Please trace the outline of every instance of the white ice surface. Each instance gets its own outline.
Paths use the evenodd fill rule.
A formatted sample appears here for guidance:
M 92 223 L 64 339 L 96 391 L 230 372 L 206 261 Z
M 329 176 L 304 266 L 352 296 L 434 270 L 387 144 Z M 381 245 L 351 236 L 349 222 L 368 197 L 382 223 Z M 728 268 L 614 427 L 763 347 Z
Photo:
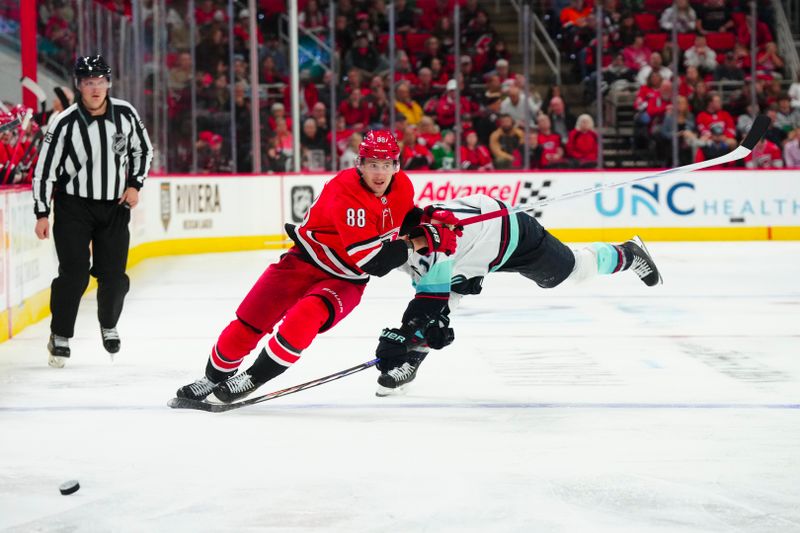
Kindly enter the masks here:
M 101 346 L 93 293 L 83 300 L 69 362 L 61 371 L 46 366 L 47 319 L 0 346 L 0 531 L 224 531 L 625 532 L 800 532 L 800 243 L 766 243 L 651 243 L 666 284 L 649 290 L 630 273 L 597 279 L 587 285 L 544 291 L 519 275 L 497 274 L 487 278 L 483 295 L 466 298 L 453 320 L 458 340 L 449 348 L 429 356 L 406 397 L 376 399 L 374 369 L 291 396 L 224 414 L 172 410 L 165 406 L 178 387 L 202 375 L 208 351 L 248 288 L 277 253 L 243 253 L 177 257 L 146 261 L 131 272 L 132 288 L 119 327 L 124 348 L 112 364 Z M 380 328 L 397 323 L 412 289 L 399 272 L 371 282 L 360 307 L 334 330 L 319 337 L 297 365 L 258 392 L 277 390 L 370 360 Z M 79 479 L 82 488 L 73 496 L 60 496 L 57 486 L 68 479 Z

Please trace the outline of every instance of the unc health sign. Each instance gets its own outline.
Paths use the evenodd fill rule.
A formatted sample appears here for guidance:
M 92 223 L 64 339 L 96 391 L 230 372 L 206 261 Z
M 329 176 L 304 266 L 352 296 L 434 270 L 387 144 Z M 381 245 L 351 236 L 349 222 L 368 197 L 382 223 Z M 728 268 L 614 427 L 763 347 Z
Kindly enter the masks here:
M 537 207 L 537 202 L 558 197 L 579 190 L 586 190 L 600 184 L 627 182 L 649 174 L 645 172 L 624 172 L 460 173 L 410 173 L 419 206 L 478 193 L 486 194 L 512 205 L 530 205 L 532 214 L 549 228 L 678 227 L 778 226 L 800 226 L 800 176 L 791 171 L 753 172 L 743 171 L 706 171 L 648 179 L 631 184 Z M 284 221 L 298 223 L 331 175 L 284 176 Z

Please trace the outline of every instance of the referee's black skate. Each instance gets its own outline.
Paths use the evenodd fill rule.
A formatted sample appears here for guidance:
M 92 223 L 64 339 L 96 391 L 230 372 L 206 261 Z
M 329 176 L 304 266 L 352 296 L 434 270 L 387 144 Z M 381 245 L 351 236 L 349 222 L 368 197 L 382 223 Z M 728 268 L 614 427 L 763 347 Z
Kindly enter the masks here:
M 199 401 L 205 400 L 208 395 L 211 394 L 214 389 L 218 384 L 210 380 L 205 376 L 192 383 L 179 388 L 176 393 L 176 398 L 181 398 Z
M 244 398 L 253 392 L 267 381 L 256 380 L 247 370 L 234 376 L 219 384 L 213 391 L 213 395 L 220 401 L 224 403 L 230 403 Z
M 112 355 L 120 351 L 121 344 L 120 338 L 116 328 L 103 328 L 101 325 L 101 333 L 103 346 L 108 353 Z
M 375 396 L 382 397 L 402 394 L 410 383 L 415 379 L 418 369 L 424 359 L 426 354 L 422 354 L 421 357 L 412 357 L 401 365 L 384 372 L 378 377 L 378 388 Z
M 663 282 L 659 271 L 641 238 L 635 235 L 632 239 L 620 245 L 632 254 L 633 258 L 630 268 L 647 286 L 653 286 Z
M 54 368 L 63 368 L 71 353 L 68 338 L 57 335 L 51 333 L 47 346 L 49 352 L 48 365 Z

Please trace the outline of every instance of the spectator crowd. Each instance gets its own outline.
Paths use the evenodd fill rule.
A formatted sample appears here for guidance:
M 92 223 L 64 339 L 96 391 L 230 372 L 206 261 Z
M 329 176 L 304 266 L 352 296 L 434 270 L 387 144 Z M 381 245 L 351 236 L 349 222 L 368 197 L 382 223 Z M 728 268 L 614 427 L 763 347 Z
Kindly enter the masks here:
M 745 161 L 729 164 L 763 168 L 777 168 L 796 165 L 797 138 L 800 134 L 800 83 L 787 77 L 774 35 L 774 14 L 770 1 L 756 1 L 754 15 L 751 2 L 715 0 L 655 0 L 632 1 L 608 0 L 603 2 L 602 37 L 598 45 L 596 10 L 590 1 L 570 0 L 569 5 L 559 13 L 560 37 L 579 77 L 585 82 L 585 100 L 593 101 L 599 74 L 606 103 L 619 101 L 619 93 L 633 89 L 635 93 L 633 146 L 641 153 L 652 153 L 663 166 L 671 166 L 673 138 L 677 138 L 680 165 L 717 157 L 737 145 L 748 130 L 757 111 L 769 115 L 773 123 L 765 138 Z M 672 31 L 677 33 L 678 57 L 673 57 Z M 599 45 L 602 62 L 599 70 L 594 67 Z M 671 67 L 673 60 L 677 66 L 677 77 Z
M 544 97 L 532 90 L 526 101 L 523 76 L 511 69 L 513 60 L 504 39 L 494 29 L 488 12 L 475 0 L 395 0 L 396 52 L 392 80 L 389 65 L 389 19 L 385 0 L 337 0 L 334 21 L 327 1 L 300 0 L 301 69 L 299 102 L 302 169 L 320 171 L 352 165 L 361 136 L 369 128 L 390 127 L 401 144 L 401 167 L 410 170 L 445 169 L 483 170 L 523 168 L 526 158 L 531 168 L 596 168 L 600 141 L 591 112 L 573 112 L 582 102 L 566 102 L 559 85 L 549 87 Z M 602 39 L 596 33 L 598 7 L 593 0 L 571 0 L 561 9 L 550 12 L 551 32 L 574 71 L 575 82 L 587 84 L 583 109 L 591 104 L 598 75 L 607 100 L 620 90 L 635 90 L 633 145 L 670 167 L 673 131 L 677 131 L 681 164 L 715 157 L 736 145 L 749 127 L 756 108 L 770 115 L 774 124 L 745 165 L 752 167 L 800 166 L 800 82 L 788 80 L 774 37 L 771 5 L 759 1 L 757 21 L 744 1 L 702 0 L 603 0 Z M 169 152 L 163 162 L 170 172 L 191 171 L 196 161 L 198 172 L 252 171 L 252 160 L 249 12 L 245 2 L 236 2 L 231 21 L 226 0 L 195 0 L 195 13 L 188 13 L 189 0 L 166 0 L 167 55 L 165 77 Z M 286 0 L 259 0 L 257 29 L 262 171 L 290 171 L 294 153 L 286 35 Z M 41 52 L 67 65 L 76 54 L 76 18 L 74 0 L 42 0 L 38 3 Z M 48 120 L 43 108 L 26 123 L 36 133 L 9 130 L 0 136 L 0 163 L 13 160 L 41 135 L 35 119 Z M 130 0 L 94 0 L 95 6 L 130 18 L 132 9 Z M 674 25 L 679 35 L 678 76 L 673 78 L 671 34 Z M 317 43 L 331 41 L 342 72 L 334 80 L 329 53 Z M 0 19 L 13 25 L 15 3 L 2 0 Z M 751 30 L 755 26 L 755 101 L 749 87 L 752 71 Z M 453 34 L 454 1 L 460 4 L 459 36 Z M 153 21 L 153 10 L 143 9 L 144 22 Z M 600 69 L 594 65 L 598 46 L 602 47 Z M 456 139 L 457 111 L 463 133 Z M 146 87 L 157 83 L 151 68 Z M 672 112 L 673 92 L 677 93 L 677 111 Z

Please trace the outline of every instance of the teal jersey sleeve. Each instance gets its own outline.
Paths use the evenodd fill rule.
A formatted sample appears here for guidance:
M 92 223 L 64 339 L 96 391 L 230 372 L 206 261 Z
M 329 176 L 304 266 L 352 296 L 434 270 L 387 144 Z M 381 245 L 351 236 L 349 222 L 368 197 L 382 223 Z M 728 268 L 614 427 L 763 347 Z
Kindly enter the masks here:
M 452 273 L 454 261 L 442 253 L 438 253 L 431 256 L 431 261 L 425 273 L 421 273 L 420 277 L 414 284 L 418 296 L 428 294 L 433 294 L 442 295 L 450 293 Z M 425 267 L 426 260 L 421 260 L 420 265 Z

